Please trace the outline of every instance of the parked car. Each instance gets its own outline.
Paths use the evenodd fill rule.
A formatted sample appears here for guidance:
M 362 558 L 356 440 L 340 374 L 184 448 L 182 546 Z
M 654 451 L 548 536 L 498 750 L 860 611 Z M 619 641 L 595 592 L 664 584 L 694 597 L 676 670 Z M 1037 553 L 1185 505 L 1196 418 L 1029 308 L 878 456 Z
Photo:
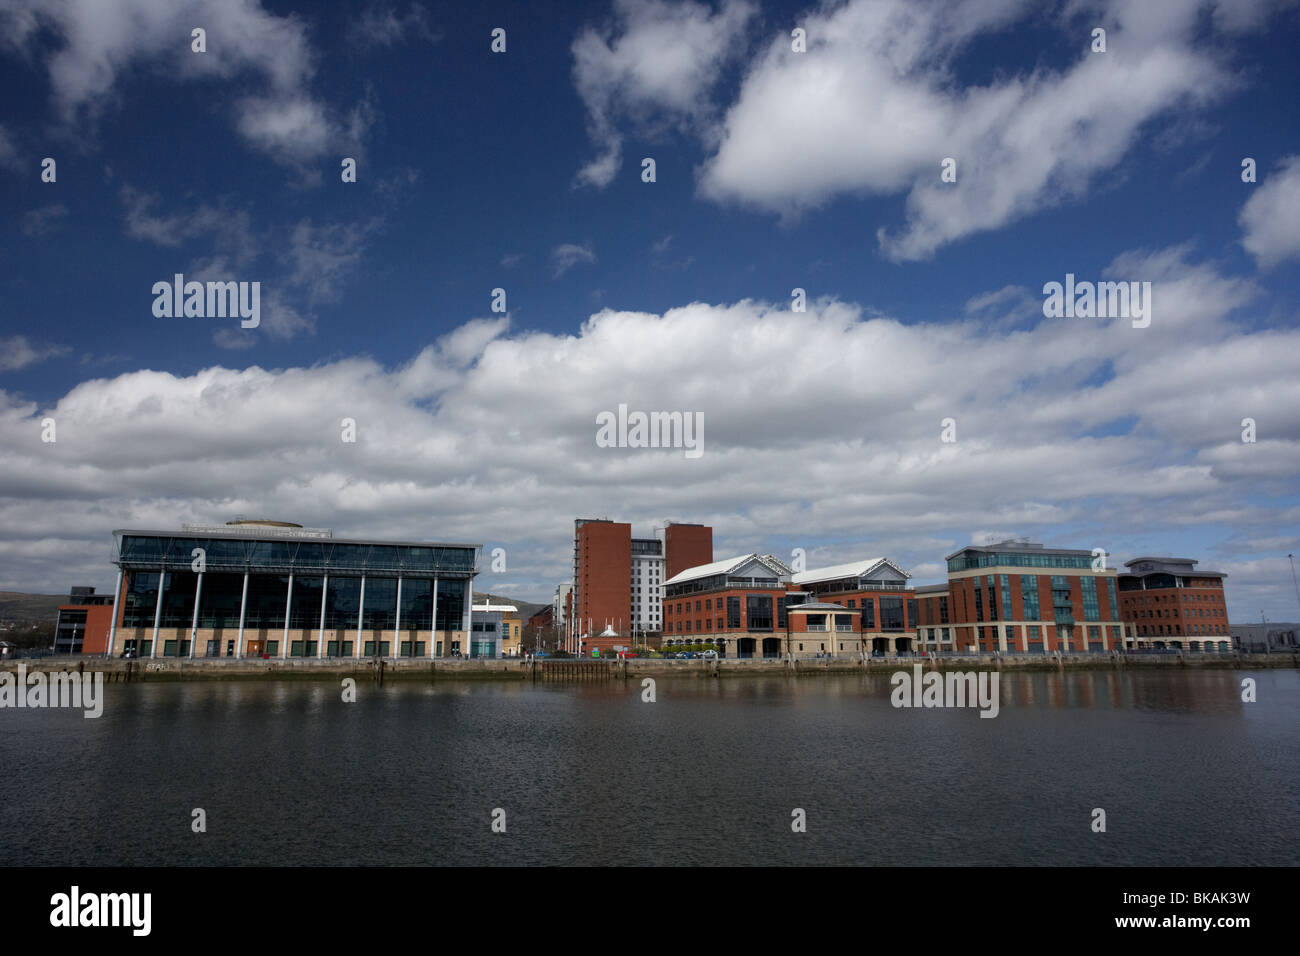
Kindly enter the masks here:
M 705 650 L 700 656 L 705 659 L 715 659 L 719 656 L 715 650 Z

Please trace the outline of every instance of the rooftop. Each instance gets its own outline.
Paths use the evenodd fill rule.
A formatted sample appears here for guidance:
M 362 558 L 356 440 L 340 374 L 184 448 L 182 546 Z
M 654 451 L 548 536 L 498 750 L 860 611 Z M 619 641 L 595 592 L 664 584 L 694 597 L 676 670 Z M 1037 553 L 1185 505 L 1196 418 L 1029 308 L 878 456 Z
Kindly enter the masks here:
M 782 562 L 771 555 L 760 555 L 756 553 L 749 553 L 719 560 L 708 564 L 686 569 L 664 582 L 665 586 L 729 573 L 754 560 L 766 564 L 778 578 L 789 572 Z
M 875 557 L 847 563 L 803 571 L 792 575 L 792 584 L 803 584 L 842 579 L 864 577 L 881 566 L 885 565 L 907 578 L 911 575 L 884 557 Z

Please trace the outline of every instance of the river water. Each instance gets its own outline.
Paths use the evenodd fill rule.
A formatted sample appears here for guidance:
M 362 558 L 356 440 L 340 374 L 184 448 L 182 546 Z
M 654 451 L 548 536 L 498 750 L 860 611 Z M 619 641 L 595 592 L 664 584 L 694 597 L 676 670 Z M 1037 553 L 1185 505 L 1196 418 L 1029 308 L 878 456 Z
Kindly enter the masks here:
M 110 685 L 101 719 L 68 710 L 0 710 L 0 865 L 706 864 L 1251 865 L 1300 863 L 1295 824 L 1300 807 L 1300 676 L 1293 670 L 1004 673 L 997 718 L 983 720 L 976 709 L 896 709 L 886 675 L 791 678 L 661 679 L 649 704 L 638 682 L 570 685 L 493 682 L 358 684 L 356 702 L 344 703 L 337 683 L 263 681 Z M 1242 703 L 1240 680 L 1255 679 L 1258 702 Z M 1105 810 L 1106 832 L 1093 832 L 1094 808 Z M 191 829 L 196 807 L 206 814 L 206 833 Z M 803 810 L 806 832 L 793 831 L 794 810 Z M 504 811 L 504 834 L 491 829 L 496 809 Z

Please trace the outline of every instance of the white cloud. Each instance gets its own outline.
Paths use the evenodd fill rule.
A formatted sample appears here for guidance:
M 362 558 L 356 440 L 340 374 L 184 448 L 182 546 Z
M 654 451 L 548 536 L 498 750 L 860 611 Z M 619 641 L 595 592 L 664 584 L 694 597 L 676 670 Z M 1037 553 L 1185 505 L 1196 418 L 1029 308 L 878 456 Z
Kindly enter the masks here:
M 755 11 L 749 0 L 724 0 L 717 12 L 690 0 L 615 0 L 614 23 L 603 28 L 586 27 L 573 42 L 574 81 L 587 109 L 589 133 L 601 152 L 578 173 L 578 183 L 602 188 L 611 183 L 620 166 L 623 138 L 617 123 L 630 121 L 644 132 L 652 132 L 651 111 L 659 123 L 691 125 L 710 112 L 708 97 L 726 63 L 739 53 L 742 29 Z
M 0 371 L 16 371 L 70 352 L 68 347 L 59 345 L 35 343 L 22 334 L 0 338 Z
M 381 225 L 381 220 L 376 218 L 363 223 L 337 223 L 315 226 L 310 219 L 301 221 L 294 227 L 289 240 L 288 259 L 291 266 L 290 284 L 305 289 L 311 302 L 329 301 L 338 297 L 341 285 L 355 269 L 363 257 L 368 240 Z
M 46 29 L 57 38 L 57 47 L 44 58 L 56 108 L 65 128 L 80 138 L 103 115 L 120 107 L 114 94 L 120 79 L 133 71 L 150 70 L 154 82 L 201 79 L 238 82 L 243 89 L 250 75 L 263 83 L 262 89 L 235 101 L 233 121 L 250 145 L 281 163 L 298 167 L 329 149 L 352 149 L 359 129 L 350 117 L 337 115 L 310 92 L 316 57 L 309 43 L 306 22 L 295 16 L 277 16 L 264 9 L 258 0 L 63 0 L 53 3 L 40 0 L 0 0 L 0 34 L 7 44 L 29 58 Z M 196 24 L 205 28 L 207 53 L 192 52 L 190 34 Z
M 575 515 L 608 513 L 647 527 L 667 515 L 714 524 L 720 549 L 767 548 L 770 535 L 796 535 L 831 560 L 884 552 L 910 568 L 927 566 L 980 532 L 1027 534 L 1057 545 L 1102 546 L 1122 557 L 1149 550 L 1153 536 L 1229 522 L 1242 538 L 1300 534 L 1292 465 L 1300 456 L 1300 390 L 1291 359 L 1300 349 L 1300 327 L 1245 332 L 1233 317 L 1252 303 L 1255 289 L 1173 249 L 1126 254 L 1110 268 L 1150 276 L 1158 308 L 1147 330 L 1123 322 L 1058 319 L 997 336 L 963 314 L 950 324 L 906 324 L 831 299 L 811 302 L 807 314 L 791 313 L 787 303 L 690 304 L 659 315 L 605 310 L 590 317 L 575 335 L 514 330 L 505 316 L 471 321 L 394 369 L 360 358 L 286 370 L 211 368 L 186 376 L 146 370 L 82 383 L 45 409 L 0 391 L 0 543 L 0 585 L 61 590 L 70 580 L 112 583 L 106 552 L 111 528 L 222 519 L 236 513 L 270 514 L 351 533 L 495 542 L 536 558 L 511 570 L 542 594 L 565 575 Z M 705 421 L 704 455 L 689 461 L 679 452 L 595 447 L 595 416 L 623 402 L 631 409 L 701 411 Z M 1248 414 L 1260 423 L 1259 444 L 1242 444 L 1239 421 Z M 39 420 L 48 413 L 58 421 L 58 444 L 40 443 Z M 357 419 L 358 443 L 339 442 L 339 421 Z M 941 443 L 941 419 L 956 418 L 957 443 Z
M 906 222 L 901 229 L 879 228 L 878 239 L 885 256 L 896 261 L 926 259 L 943 245 L 1085 195 L 1100 175 L 1120 164 L 1145 125 L 1180 106 L 1197 106 L 1220 98 L 1235 82 L 1213 45 L 1192 46 L 1198 2 L 1078 4 L 1059 29 L 1080 38 L 1070 62 L 961 88 L 955 81 L 955 64 L 976 38 L 984 39 L 1040 8 L 1017 0 L 936 3 L 925 0 L 852 0 L 820 8 L 805 19 L 809 51 L 793 54 L 788 36 L 775 37 L 749 70 L 736 101 L 728 109 L 717 150 L 705 164 L 700 181 L 701 194 L 718 201 L 743 203 L 793 217 L 842 195 L 906 195 Z M 1100 20 L 1108 25 L 1108 53 L 1090 53 L 1086 26 Z M 957 183 L 940 181 L 941 160 L 957 160 Z M 1083 17 L 1083 8 L 1103 8 Z
M 68 213 L 67 207 L 61 203 L 52 203 L 29 211 L 24 214 L 21 226 L 21 230 L 24 235 L 36 237 L 46 236 L 56 231 L 61 223 Z
M 1270 269 L 1286 259 L 1300 257 L 1300 154 L 1281 159 L 1278 170 L 1263 175 L 1257 185 L 1242 187 L 1254 190 L 1243 207 L 1239 217 L 1239 223 L 1245 235 L 1241 243 L 1255 258 L 1261 268 Z
M 21 172 L 21 162 L 18 151 L 5 127 L 0 126 L 0 166 L 15 172 Z
M 596 262 L 596 256 L 590 243 L 580 244 L 566 243 L 557 246 L 552 250 L 551 259 L 553 274 L 556 278 L 563 276 L 569 269 L 578 264 L 591 264 Z
M 389 47 L 415 39 L 437 42 L 441 35 L 432 27 L 427 10 L 419 3 L 411 3 L 401 15 L 395 7 L 367 7 L 359 18 L 349 23 L 348 36 L 352 43 L 366 50 Z

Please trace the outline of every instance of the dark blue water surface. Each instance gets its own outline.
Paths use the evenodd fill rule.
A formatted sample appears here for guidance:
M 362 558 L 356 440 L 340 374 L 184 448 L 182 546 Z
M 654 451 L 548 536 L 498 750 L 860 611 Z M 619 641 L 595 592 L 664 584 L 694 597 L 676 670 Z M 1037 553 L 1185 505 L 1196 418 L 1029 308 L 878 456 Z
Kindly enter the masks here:
M 894 709 L 885 675 L 793 678 L 660 679 L 655 703 L 644 703 L 637 681 L 569 686 L 515 682 L 359 684 L 356 703 L 343 703 L 337 683 L 261 682 L 109 685 L 104 716 L 93 721 L 67 710 L 0 710 L 0 865 L 509 864 L 884 864 L 1297 865 L 1295 833 L 1300 800 L 1300 674 L 1292 670 L 1208 671 L 1033 673 L 1002 675 L 1000 715 L 982 720 L 975 709 Z M 1242 703 L 1240 680 L 1256 679 L 1258 702 Z M 206 810 L 207 833 L 191 832 L 192 809 Z M 793 809 L 806 811 L 807 832 L 791 832 Z M 1106 810 L 1106 833 L 1092 832 L 1093 808 Z M 505 810 L 506 833 L 491 830 L 493 809 Z

